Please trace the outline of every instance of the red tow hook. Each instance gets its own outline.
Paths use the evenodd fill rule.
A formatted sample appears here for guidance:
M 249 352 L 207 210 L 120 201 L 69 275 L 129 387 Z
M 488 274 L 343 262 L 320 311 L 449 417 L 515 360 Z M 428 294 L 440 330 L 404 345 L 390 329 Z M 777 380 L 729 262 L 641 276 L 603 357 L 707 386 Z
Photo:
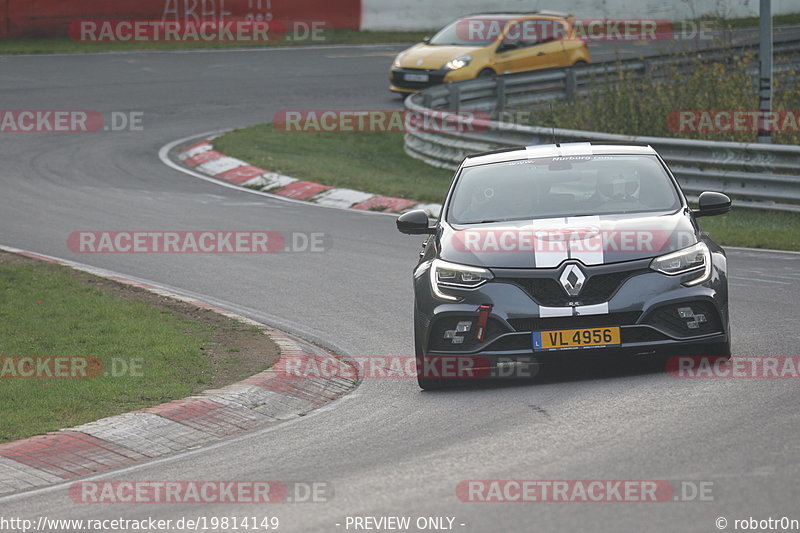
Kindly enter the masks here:
M 486 334 L 486 328 L 488 321 L 489 316 L 491 312 L 493 305 L 481 305 L 478 309 L 478 313 L 479 313 L 476 326 L 476 339 L 481 342 L 485 340 Z

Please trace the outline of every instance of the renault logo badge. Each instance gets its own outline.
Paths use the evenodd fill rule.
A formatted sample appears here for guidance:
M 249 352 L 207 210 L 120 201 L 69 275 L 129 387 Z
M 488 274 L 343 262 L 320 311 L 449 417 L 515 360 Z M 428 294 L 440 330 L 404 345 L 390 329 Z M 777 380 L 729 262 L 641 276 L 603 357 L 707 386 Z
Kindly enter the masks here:
M 586 276 L 578 266 L 574 264 L 571 264 L 566 266 L 560 277 L 560 282 L 566 293 L 570 296 L 578 296 L 581 291 L 586 278 Z

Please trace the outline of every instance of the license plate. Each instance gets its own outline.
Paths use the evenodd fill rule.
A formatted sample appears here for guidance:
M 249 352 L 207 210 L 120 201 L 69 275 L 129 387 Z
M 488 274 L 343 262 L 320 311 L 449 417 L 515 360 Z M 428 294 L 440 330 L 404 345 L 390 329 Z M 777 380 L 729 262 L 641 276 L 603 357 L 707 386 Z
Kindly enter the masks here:
M 600 328 L 558 330 L 533 332 L 533 343 L 534 351 L 546 351 L 583 348 L 594 348 L 616 346 L 621 344 L 620 327 L 602 327 Z
M 414 82 L 429 82 L 429 74 L 417 74 L 405 73 L 404 76 L 405 81 Z

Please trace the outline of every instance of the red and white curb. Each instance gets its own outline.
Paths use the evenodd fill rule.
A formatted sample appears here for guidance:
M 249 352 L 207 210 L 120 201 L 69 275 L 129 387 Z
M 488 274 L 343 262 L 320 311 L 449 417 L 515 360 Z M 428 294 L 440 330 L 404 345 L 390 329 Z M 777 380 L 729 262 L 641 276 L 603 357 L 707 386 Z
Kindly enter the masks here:
M 284 360 L 305 357 L 329 359 L 331 364 L 347 364 L 321 349 L 300 343 L 286 334 L 244 317 L 209 304 L 136 281 L 110 271 L 0 245 L 0 250 L 66 266 L 121 283 L 142 288 L 156 294 L 192 304 L 259 328 L 279 346 L 281 356 L 272 368 L 242 381 L 217 390 L 209 390 L 188 398 L 9 443 L 0 444 L 0 494 L 15 492 L 53 483 L 188 449 L 278 421 L 300 416 L 345 394 L 355 387 L 357 381 L 338 377 L 295 377 L 279 371 Z
M 206 139 L 180 149 L 177 157 L 184 165 L 201 173 L 235 185 L 293 199 L 306 201 L 329 207 L 393 213 L 400 213 L 415 209 L 424 209 L 433 217 L 438 217 L 442 208 L 441 204 L 422 204 L 412 200 L 382 196 L 350 189 L 336 188 L 268 171 L 251 165 L 246 162 L 226 155 L 213 149 L 212 139 Z

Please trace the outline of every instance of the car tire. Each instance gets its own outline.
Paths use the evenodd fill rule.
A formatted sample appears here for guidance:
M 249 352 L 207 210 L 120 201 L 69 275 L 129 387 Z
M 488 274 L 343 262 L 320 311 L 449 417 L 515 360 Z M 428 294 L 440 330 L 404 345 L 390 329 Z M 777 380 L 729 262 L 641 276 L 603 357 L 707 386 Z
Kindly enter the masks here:
M 486 68 L 481 71 L 480 72 L 477 76 L 478 79 L 488 79 L 497 77 L 497 75 L 495 71 L 490 68 Z

